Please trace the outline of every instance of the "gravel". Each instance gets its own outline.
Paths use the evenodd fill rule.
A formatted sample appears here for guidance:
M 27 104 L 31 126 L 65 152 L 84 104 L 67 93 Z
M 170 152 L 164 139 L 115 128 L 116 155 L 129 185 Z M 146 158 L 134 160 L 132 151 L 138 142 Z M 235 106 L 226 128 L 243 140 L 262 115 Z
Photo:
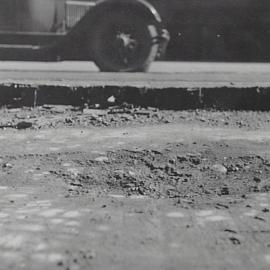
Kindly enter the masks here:
M 70 126 L 75 127 L 116 127 L 138 125 L 160 124 L 169 123 L 192 123 L 204 126 L 217 127 L 229 127 L 253 130 L 270 127 L 270 116 L 268 112 L 250 111 L 226 111 L 204 110 L 179 111 L 167 110 L 160 110 L 156 108 L 148 107 L 149 108 L 136 107 L 130 104 L 123 104 L 119 106 L 112 106 L 106 109 L 86 108 L 58 105 L 48 105 L 32 108 L 27 107 L 21 108 L 4 108 L 0 109 L 0 128 L 35 129 L 54 128 Z

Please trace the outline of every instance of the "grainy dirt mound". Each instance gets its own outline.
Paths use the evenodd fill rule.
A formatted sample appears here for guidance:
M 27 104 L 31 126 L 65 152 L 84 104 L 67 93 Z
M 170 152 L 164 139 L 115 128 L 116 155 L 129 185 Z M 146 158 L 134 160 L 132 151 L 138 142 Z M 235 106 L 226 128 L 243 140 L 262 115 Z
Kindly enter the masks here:
M 80 152 L 72 152 L 31 156 L 0 157 L 3 161 L 0 172 L 7 173 L 14 177 L 17 168 L 8 164 L 19 163 L 18 174 L 21 178 L 19 169 L 29 168 L 29 163 L 33 172 L 48 171 L 50 179 L 58 178 L 68 183 L 70 194 L 78 194 L 96 188 L 104 192 L 119 192 L 128 196 L 133 194 L 142 195 L 158 198 L 173 198 L 179 200 L 190 200 L 192 204 L 202 198 L 212 198 L 227 195 L 243 195 L 250 192 L 268 192 L 270 188 L 270 162 L 265 158 L 248 149 L 249 142 L 245 142 L 241 147 L 236 141 L 218 143 L 197 141 L 193 143 L 179 144 L 168 144 L 166 148 L 150 149 L 139 149 L 129 150 L 125 149 L 99 154 Z M 71 106 L 54 106 L 48 105 L 32 109 L 28 108 L 16 109 L 0 109 L 2 127 L 29 128 L 39 129 L 49 127 L 55 128 L 63 126 L 103 126 L 149 124 L 176 122 L 201 123 L 198 125 L 215 126 L 223 126 L 256 129 L 260 126 L 269 127 L 270 123 L 269 113 L 255 112 L 236 112 L 182 111 L 161 111 L 154 108 L 139 108 L 127 104 L 117 107 L 112 107 L 106 110 L 72 108 Z
M 0 156 L 1 165 L 0 174 L 6 175 L 7 182 L 17 178 L 27 181 L 27 174 L 22 174 L 22 170 L 37 174 L 44 173 L 49 181 L 60 181 L 68 185 L 68 191 L 70 195 L 85 193 L 95 189 L 103 193 L 114 192 L 126 195 L 143 195 L 155 198 L 171 198 L 179 201 L 185 200 L 192 204 L 215 198 L 220 198 L 225 195 L 231 195 L 244 196 L 249 193 L 270 191 L 270 163 L 268 159 L 251 151 L 247 151 L 245 145 L 239 145 L 235 142 L 224 142 L 197 142 L 184 144 L 180 143 L 167 144 L 166 147 L 155 149 L 145 149 L 135 148 L 131 150 L 124 149 L 101 153 L 85 152 L 79 151 L 75 152 L 40 154 L 12 156 Z
M 66 162 L 71 163 L 79 170 L 67 170 L 58 167 L 51 171 L 52 174 L 65 180 L 71 187 L 69 191 L 71 194 L 85 192 L 95 187 L 97 187 L 106 192 L 119 192 L 127 195 L 143 195 L 158 198 L 172 198 L 189 200 L 191 204 L 195 203 L 204 198 L 212 198 L 227 195 L 234 195 L 245 196 L 245 194 L 256 192 L 266 192 L 270 191 L 270 164 L 268 160 L 254 153 L 247 153 L 244 149 L 240 149 L 235 146 L 230 147 L 225 143 L 213 143 L 198 145 L 187 145 L 179 144 L 169 144 L 166 148 L 157 150 L 142 149 L 132 150 L 121 150 L 109 152 L 101 156 L 95 156 L 84 153 L 74 153 L 67 156 L 58 156 L 57 161 L 60 165 Z

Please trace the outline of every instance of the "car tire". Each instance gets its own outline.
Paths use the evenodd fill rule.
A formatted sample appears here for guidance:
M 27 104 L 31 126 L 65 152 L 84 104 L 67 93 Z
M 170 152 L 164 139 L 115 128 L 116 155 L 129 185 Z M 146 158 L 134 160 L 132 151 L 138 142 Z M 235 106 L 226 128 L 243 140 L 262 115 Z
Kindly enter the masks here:
M 150 65 L 156 57 L 158 52 L 158 44 L 157 42 L 158 32 L 155 26 L 146 19 L 138 14 L 123 11 L 112 11 L 104 18 L 100 19 L 97 21 L 91 36 L 91 49 L 93 60 L 100 70 L 106 72 L 144 72 L 148 70 Z

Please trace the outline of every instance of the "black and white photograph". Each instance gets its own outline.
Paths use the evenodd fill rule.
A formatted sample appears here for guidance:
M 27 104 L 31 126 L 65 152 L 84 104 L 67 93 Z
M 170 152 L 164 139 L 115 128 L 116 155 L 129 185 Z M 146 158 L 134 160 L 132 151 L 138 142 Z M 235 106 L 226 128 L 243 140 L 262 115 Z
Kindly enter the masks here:
M 0 270 L 270 270 L 270 0 L 0 0 Z

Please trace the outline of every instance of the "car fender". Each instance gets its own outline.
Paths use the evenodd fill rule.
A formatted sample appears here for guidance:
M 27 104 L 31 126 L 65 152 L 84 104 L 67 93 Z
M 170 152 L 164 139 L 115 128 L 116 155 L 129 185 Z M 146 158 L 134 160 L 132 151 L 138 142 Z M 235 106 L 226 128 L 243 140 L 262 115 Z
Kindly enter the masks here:
M 157 10 L 151 4 L 144 0 L 102 0 L 97 2 L 97 3 L 94 7 L 89 9 L 85 16 L 83 16 L 81 20 L 72 28 L 68 34 L 68 36 L 78 35 L 78 33 L 86 33 L 84 32 L 90 33 L 94 27 L 97 20 L 103 17 L 106 19 L 106 13 L 109 13 L 113 9 L 125 9 L 140 13 L 141 16 L 145 18 L 158 27 L 162 24 L 161 18 Z
M 80 20 L 76 25 L 72 27 L 64 38 L 57 45 L 58 50 L 60 55 L 67 54 L 71 51 L 75 51 L 77 52 L 87 47 L 88 42 L 91 38 L 92 32 L 95 28 L 96 22 L 102 18 L 106 19 L 106 13 L 110 12 L 114 9 L 124 9 L 129 10 L 133 13 L 137 12 L 144 18 L 154 25 L 155 25 L 159 33 L 162 33 L 162 20 L 157 10 L 148 2 L 144 0 L 102 0 L 97 2 L 95 6 L 89 9 L 89 10 Z
M 95 7 L 92 11 L 97 11 L 100 9 L 109 8 L 109 10 L 112 6 L 117 7 L 127 8 L 130 7 L 135 11 L 140 11 L 145 17 L 146 15 L 148 19 L 156 21 L 157 23 L 161 23 L 161 18 L 158 12 L 153 5 L 148 2 L 144 0 L 102 0 L 98 2 L 97 3 Z

